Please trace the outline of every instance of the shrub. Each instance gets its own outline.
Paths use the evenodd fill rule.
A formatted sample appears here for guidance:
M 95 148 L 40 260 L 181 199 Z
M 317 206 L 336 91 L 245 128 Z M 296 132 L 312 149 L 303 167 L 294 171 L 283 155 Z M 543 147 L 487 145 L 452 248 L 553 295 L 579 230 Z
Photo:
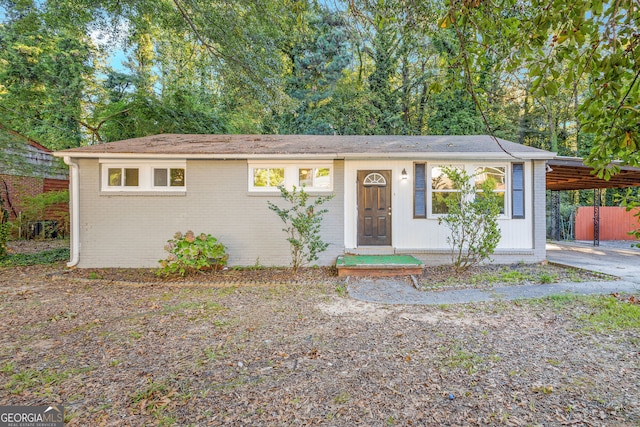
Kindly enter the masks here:
M 497 223 L 497 219 L 500 214 L 500 199 L 493 191 L 496 183 L 489 179 L 484 181 L 481 188 L 482 192 L 478 194 L 467 171 L 456 168 L 445 168 L 444 171 L 451 180 L 455 189 L 459 190 L 454 197 L 445 200 L 449 213 L 438 219 L 440 223 L 444 222 L 452 232 L 447 240 L 451 248 L 452 262 L 456 272 L 461 272 L 489 258 L 493 253 L 501 237 L 500 230 Z
M 291 246 L 292 266 L 294 273 L 301 267 L 313 261 L 318 259 L 318 254 L 327 249 L 328 243 L 322 241 L 320 231 L 323 214 L 328 211 L 317 207 L 332 199 L 334 195 L 317 197 L 313 202 L 308 204 L 309 194 L 304 191 L 304 187 L 299 190 L 294 186 L 291 192 L 280 185 L 281 197 L 292 206 L 288 209 L 284 209 L 268 201 L 269 209 L 274 211 L 287 226 L 283 229 L 288 235 L 287 240 Z
M 19 237 L 51 238 L 59 235 L 68 233 L 69 225 L 69 212 L 67 207 L 69 202 L 69 194 L 68 190 L 62 190 L 60 191 L 51 191 L 25 198 L 22 204 L 22 210 L 19 217 L 16 221 L 15 226 L 23 232 Z M 42 221 L 43 228 L 39 229 L 34 227 L 37 221 Z M 31 233 L 37 231 L 37 235 L 31 235 Z
M 11 223 L 7 222 L 3 223 L 0 223 L 0 258 L 1 258 L 7 255 L 7 243 L 10 237 Z
M 225 266 L 227 262 L 228 257 L 225 246 L 214 237 L 209 234 L 202 233 L 196 237 L 194 232 L 190 230 L 183 235 L 180 231 L 176 233 L 173 239 L 168 240 L 164 250 L 170 253 L 166 259 L 159 261 L 161 267 L 157 274 L 166 276 L 177 273 L 183 276 L 188 273 L 197 271 L 213 269 L 216 270 Z

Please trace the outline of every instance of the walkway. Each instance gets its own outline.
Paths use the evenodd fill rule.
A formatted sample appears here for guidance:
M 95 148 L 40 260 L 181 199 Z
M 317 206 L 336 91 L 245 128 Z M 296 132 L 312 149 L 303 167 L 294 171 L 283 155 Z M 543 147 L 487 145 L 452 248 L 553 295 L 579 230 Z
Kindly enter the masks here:
M 547 257 L 551 262 L 620 276 L 623 280 L 613 281 L 543 284 L 495 287 L 490 289 L 459 289 L 455 290 L 422 292 L 414 288 L 409 281 L 396 278 L 353 278 L 348 287 L 349 295 L 355 299 L 375 303 L 433 305 L 466 303 L 537 298 L 561 294 L 607 294 L 615 292 L 640 293 L 640 250 L 596 248 L 578 244 L 553 244 L 547 245 Z

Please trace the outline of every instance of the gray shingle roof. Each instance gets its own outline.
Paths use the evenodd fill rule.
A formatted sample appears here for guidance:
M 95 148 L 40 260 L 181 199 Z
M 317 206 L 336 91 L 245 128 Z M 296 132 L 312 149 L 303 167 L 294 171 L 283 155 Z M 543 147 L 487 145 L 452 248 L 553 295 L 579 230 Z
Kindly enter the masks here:
M 512 155 L 523 158 L 553 158 L 553 153 L 485 135 L 459 136 L 381 136 L 289 135 L 207 135 L 161 134 L 72 149 L 56 152 L 56 156 L 87 157 L 111 157 L 117 154 L 126 154 L 128 158 L 136 154 L 142 157 L 159 156 L 163 157 L 238 158 L 274 157 L 278 156 L 293 157 L 299 156 L 307 158 L 315 156 L 336 158 L 399 157 L 430 157 L 436 155 L 445 155 L 471 157 L 475 154 L 489 155 L 494 154 L 499 157 Z

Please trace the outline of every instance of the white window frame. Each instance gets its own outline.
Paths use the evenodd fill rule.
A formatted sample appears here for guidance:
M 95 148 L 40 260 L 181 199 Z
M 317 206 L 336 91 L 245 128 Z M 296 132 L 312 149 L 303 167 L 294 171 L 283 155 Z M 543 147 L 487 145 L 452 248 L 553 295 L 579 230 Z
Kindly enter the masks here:
M 445 216 L 446 214 L 433 213 L 433 183 L 432 178 L 433 174 L 432 172 L 434 168 L 447 168 L 445 167 L 458 168 L 463 170 L 467 170 L 468 165 L 457 163 L 448 164 L 442 163 L 431 163 L 427 165 L 427 179 L 426 183 L 427 193 L 427 218 L 439 218 Z M 436 191 L 436 193 L 442 192 L 441 193 L 447 192 L 454 193 L 459 192 L 459 190 L 448 190 L 442 191 Z
M 496 168 L 500 167 L 504 168 L 505 178 L 505 186 L 504 190 L 494 190 L 494 193 L 504 192 L 504 201 L 503 212 L 497 217 L 501 219 L 509 218 L 509 208 L 510 204 L 509 201 L 510 199 L 509 192 L 511 185 L 511 164 L 493 163 L 489 163 L 485 164 L 476 164 L 472 165 L 472 173 L 475 175 L 477 168 Z M 475 187 L 475 181 L 474 184 Z
M 187 172 L 186 161 L 152 161 L 130 160 L 102 159 L 99 161 L 100 165 L 101 182 L 100 186 L 101 192 L 160 192 L 187 192 Z M 109 168 L 138 169 L 138 186 L 109 186 Z M 154 186 L 154 169 L 184 169 L 184 174 L 185 186 L 170 186 L 170 176 L 168 176 L 168 186 Z
M 301 188 L 299 180 L 299 169 L 313 169 L 315 183 L 315 170 L 325 168 L 329 169 L 330 185 L 326 187 L 304 186 L 305 192 L 315 192 L 328 193 L 333 191 L 334 181 L 334 166 L 332 161 L 286 161 L 248 161 L 248 191 L 254 193 L 279 193 L 278 188 L 273 186 L 265 187 L 260 187 L 254 186 L 254 169 L 271 169 L 280 168 L 284 169 L 284 180 L 283 184 L 286 189 L 292 190 L 294 186 L 299 189 Z
M 505 183 L 504 214 L 499 214 L 498 219 L 506 219 L 510 218 L 511 212 L 510 200 L 511 182 L 511 163 L 476 163 L 472 164 L 454 163 L 449 164 L 445 163 L 426 163 L 427 171 L 427 180 L 426 184 L 427 196 L 427 208 L 426 217 L 429 218 L 436 219 L 444 216 L 447 214 L 441 214 L 433 213 L 433 199 L 432 176 L 432 172 L 433 168 L 453 167 L 463 169 L 471 176 L 475 175 L 476 168 L 497 167 L 505 167 Z M 475 188 L 475 182 L 472 183 Z M 450 192 L 454 192 L 452 189 Z

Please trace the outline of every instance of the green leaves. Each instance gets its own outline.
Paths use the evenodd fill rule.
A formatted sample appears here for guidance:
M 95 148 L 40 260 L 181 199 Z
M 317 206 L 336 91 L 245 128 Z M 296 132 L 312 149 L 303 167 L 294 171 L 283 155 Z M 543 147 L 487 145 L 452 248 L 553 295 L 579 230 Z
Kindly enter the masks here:
M 164 250 L 169 253 L 166 259 L 159 261 L 161 267 L 156 274 L 167 276 L 174 274 L 179 274 L 180 276 L 197 271 L 213 269 L 216 270 L 225 266 L 227 262 L 228 257 L 225 246 L 214 237 L 212 235 L 203 233 L 196 235 L 193 231 L 189 230 L 184 235 L 180 232 L 176 232 L 173 239 L 168 240 Z
M 452 263 L 456 271 L 463 271 L 486 260 L 492 255 L 500 240 L 501 235 L 497 220 L 500 213 L 501 198 L 494 191 L 496 183 L 491 179 L 484 180 L 480 187 L 480 192 L 476 192 L 476 186 L 472 184 L 473 177 L 461 168 L 447 167 L 442 170 L 452 182 L 454 187 L 457 191 L 457 197 L 444 199 L 447 206 L 447 214 L 438 219 L 440 223 L 444 223 L 450 229 L 451 233 L 447 240 L 451 248 Z
M 282 208 L 268 200 L 268 208 L 275 212 L 286 225 L 283 229 L 287 235 L 287 240 L 291 246 L 292 266 L 294 273 L 301 267 L 306 265 L 313 261 L 318 259 L 318 255 L 328 247 L 328 243 L 323 241 L 320 234 L 323 215 L 329 210 L 325 209 L 318 209 L 319 206 L 331 200 L 335 195 L 319 196 L 313 201 L 309 202 L 309 194 L 305 192 L 303 187 L 298 190 L 295 186 L 291 191 L 280 185 L 279 189 L 283 200 L 289 204 L 290 208 Z

